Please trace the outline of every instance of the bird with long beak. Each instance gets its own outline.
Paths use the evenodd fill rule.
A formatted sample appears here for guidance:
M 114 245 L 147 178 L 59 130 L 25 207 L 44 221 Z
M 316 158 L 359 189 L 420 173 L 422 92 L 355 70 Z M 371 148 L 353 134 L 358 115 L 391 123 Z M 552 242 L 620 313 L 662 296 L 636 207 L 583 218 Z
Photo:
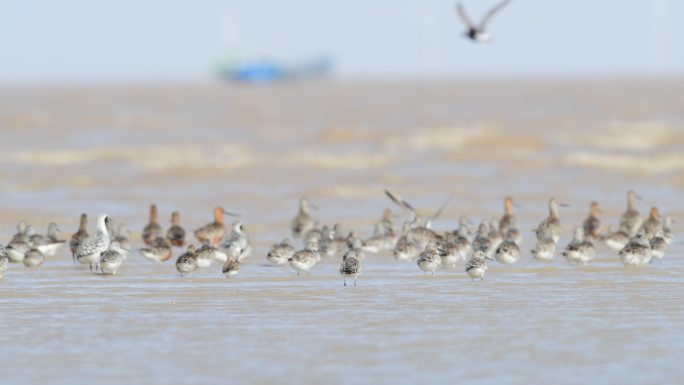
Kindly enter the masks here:
M 154 203 L 150 207 L 149 220 L 148 224 L 144 227 L 142 235 L 143 242 L 147 245 L 152 245 L 155 241 L 157 237 L 163 236 L 163 231 L 158 221 L 158 214 L 157 207 Z
M 551 238 L 557 244 L 560 236 L 560 221 L 558 211 L 558 207 L 567 207 L 568 205 L 563 203 L 559 203 L 555 198 L 551 198 L 548 205 L 549 209 L 549 216 L 542 221 L 538 226 L 536 230 L 538 242 L 539 241 Z
M 640 200 L 643 199 L 632 190 L 627 192 L 627 207 L 626 211 L 622 214 L 620 223 L 619 227 L 627 230 L 629 234 L 630 238 L 635 236 L 641 226 L 643 219 L 639 213 L 636 207 L 636 199 Z
M 644 231 L 647 238 L 650 240 L 655 236 L 656 231 L 662 229 L 663 227 L 661 220 L 661 216 L 657 207 L 652 207 L 649 213 L 649 217 L 644 221 L 641 227 Z
M 214 221 L 194 231 L 194 235 L 201 243 L 210 242 L 211 245 L 218 246 L 221 242 L 226 234 L 226 228 L 224 222 L 224 215 L 239 216 L 238 214 L 227 212 L 221 207 L 216 207 L 213 212 L 214 214 Z
M 601 213 L 601 208 L 600 210 L 599 205 L 596 201 L 592 201 L 590 205 L 590 211 L 589 215 L 583 223 L 582 228 L 584 233 L 584 237 L 588 239 L 597 239 L 600 234 L 600 228 L 601 222 L 599 217 L 599 213 Z

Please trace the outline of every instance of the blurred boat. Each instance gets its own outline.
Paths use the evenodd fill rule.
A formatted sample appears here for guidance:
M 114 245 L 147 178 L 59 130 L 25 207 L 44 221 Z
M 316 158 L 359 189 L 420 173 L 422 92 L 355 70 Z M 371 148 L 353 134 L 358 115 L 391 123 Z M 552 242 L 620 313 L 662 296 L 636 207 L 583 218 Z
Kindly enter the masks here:
M 288 64 L 274 60 L 265 58 L 249 59 L 239 59 L 227 60 L 219 64 L 219 73 L 222 78 L 237 82 L 246 83 L 265 84 L 284 81 L 316 80 L 328 77 L 332 71 L 332 63 L 330 59 L 326 57 L 317 57 L 298 64 Z

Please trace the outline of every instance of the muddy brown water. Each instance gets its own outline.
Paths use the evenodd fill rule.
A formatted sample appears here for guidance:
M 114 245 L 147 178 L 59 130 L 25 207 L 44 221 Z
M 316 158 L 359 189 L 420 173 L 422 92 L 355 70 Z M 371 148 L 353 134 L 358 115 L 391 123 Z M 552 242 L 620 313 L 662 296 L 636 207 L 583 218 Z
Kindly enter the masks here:
M 172 263 L 151 264 L 132 251 L 117 277 L 101 277 L 73 265 L 66 247 L 37 270 L 12 264 L 0 284 L 0 368 L 3 384 L 144 383 L 451 383 L 462 380 L 483 384 L 561 383 L 675 383 L 682 378 L 684 270 L 682 239 L 684 172 L 684 81 L 677 79 L 431 83 L 293 84 L 254 88 L 222 85 L 161 85 L 0 89 L 0 198 L 0 236 L 7 243 L 19 218 L 44 231 L 50 221 L 59 222 L 64 238 L 74 232 L 79 214 L 106 212 L 117 222 L 128 223 L 137 249 L 150 202 L 157 203 L 165 227 L 173 210 L 180 210 L 183 225 L 189 230 L 208 222 L 215 204 L 239 213 L 256 246 L 237 278 L 224 279 L 217 264 L 180 280 Z M 381 193 L 386 186 L 397 192 L 428 216 L 453 192 L 455 198 L 433 225 L 441 231 L 455 227 L 461 214 L 477 221 L 501 214 L 503 196 L 510 194 L 521 204 L 517 214 L 525 237 L 521 262 L 511 267 L 492 263 L 484 282 L 471 282 L 460 267 L 426 278 L 414 263 L 398 263 L 389 255 L 368 255 L 357 287 L 343 287 L 336 260 L 324 260 L 307 276 L 297 277 L 289 267 L 268 267 L 265 255 L 269 245 L 289 235 L 288 225 L 303 194 L 319 207 L 313 213 L 321 223 L 337 223 L 366 236 L 386 206 L 395 210 L 398 222 L 408 218 Z M 532 228 L 546 215 L 546 202 L 552 195 L 571 206 L 561 210 L 563 228 L 560 247 L 569 241 L 573 228 L 586 217 L 591 199 L 603 205 L 603 223 L 616 223 L 630 188 L 644 196 L 638 207 L 644 216 L 652 205 L 679 220 L 675 225 L 676 239 L 662 263 L 635 269 L 623 268 L 615 253 L 599 245 L 598 260 L 585 267 L 568 266 L 560 255 L 548 264 L 531 260 Z

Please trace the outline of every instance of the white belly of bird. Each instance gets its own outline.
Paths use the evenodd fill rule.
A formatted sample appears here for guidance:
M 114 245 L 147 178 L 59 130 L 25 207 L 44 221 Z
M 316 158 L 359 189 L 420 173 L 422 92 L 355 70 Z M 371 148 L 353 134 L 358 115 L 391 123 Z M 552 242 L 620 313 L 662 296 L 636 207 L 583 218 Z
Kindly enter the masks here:
M 660 261 L 662 261 L 662 260 L 664 256 L 664 251 L 662 250 L 652 250 L 652 257 Z
M 365 252 L 373 254 L 376 254 L 380 252 L 380 247 L 376 244 L 367 244 L 362 246 L 362 250 Z
M 37 248 L 43 255 L 47 257 L 51 257 L 55 255 L 59 249 L 63 244 L 64 243 L 52 243 L 54 244 L 49 244 L 37 246 Z
M 447 254 L 443 259 L 443 263 L 447 265 L 451 265 L 452 266 L 458 264 L 456 263 L 465 262 L 466 260 L 465 255 L 460 250 L 459 252 Z
M 441 266 L 441 262 L 431 261 L 429 261 L 425 260 L 427 261 L 420 261 L 419 266 L 424 272 L 428 272 L 433 273 Z
M 8 256 L 12 262 L 19 263 L 23 261 L 25 257 L 25 253 L 19 250 L 11 249 L 13 248 L 6 248 L 6 251 Z
M 512 264 L 516 263 L 519 259 L 519 254 L 508 252 L 504 252 L 500 253 L 497 253 L 495 257 L 497 261 L 503 264 Z
M 176 265 L 177 269 L 180 273 L 185 274 L 190 273 L 194 271 L 196 267 L 197 266 L 192 264 L 186 263 L 181 263 Z
M 225 252 L 219 249 L 220 250 L 216 250 L 213 255 L 215 260 L 219 262 L 225 263 L 228 259 L 228 254 Z
M 274 265 L 279 266 L 283 265 L 286 263 L 287 263 L 288 258 L 278 256 L 270 254 L 267 256 L 268 261 Z
M 540 248 L 535 248 L 536 252 L 534 254 L 534 258 L 538 260 L 540 260 L 549 261 L 553 259 L 555 251 L 555 246 L 553 247 L 543 246 Z
M 637 266 L 641 264 L 641 257 L 636 254 L 632 253 L 626 253 L 621 256 L 622 263 L 626 266 Z
M 563 255 L 568 262 L 568 263 L 573 264 L 583 265 L 587 264 L 588 261 L 592 259 L 589 254 L 577 251 L 566 251 Z
M 228 278 L 229 278 L 238 274 L 239 270 L 228 270 L 230 271 L 227 271 L 223 274 Z
M 203 268 L 210 267 L 213 261 L 211 257 L 204 257 L 200 258 L 197 258 L 196 261 L 197 267 Z
M 605 242 L 606 246 L 615 251 L 619 251 L 623 249 L 624 248 L 626 244 L 625 242 L 621 242 L 611 239 L 606 239 Z
M 315 261 L 301 261 L 293 260 L 289 262 L 293 268 L 299 272 L 302 271 L 309 272 L 311 268 L 315 265 Z
M 468 276 L 473 279 L 477 279 L 477 278 L 481 279 L 485 276 L 486 268 L 480 267 L 476 267 L 468 270 L 467 271 Z
M 81 257 L 77 258 L 78 262 L 82 264 L 91 264 L 95 265 L 95 264 L 99 263 L 101 253 L 98 252 L 93 254 L 80 256 Z
M 31 257 L 27 258 L 24 259 L 23 262 L 26 267 L 36 267 L 42 265 L 43 261 L 44 261 L 44 257 L 36 256 L 35 257 Z
M 100 267 L 103 274 L 116 274 L 120 268 L 123 262 L 119 261 L 102 261 L 104 262 L 100 262 Z

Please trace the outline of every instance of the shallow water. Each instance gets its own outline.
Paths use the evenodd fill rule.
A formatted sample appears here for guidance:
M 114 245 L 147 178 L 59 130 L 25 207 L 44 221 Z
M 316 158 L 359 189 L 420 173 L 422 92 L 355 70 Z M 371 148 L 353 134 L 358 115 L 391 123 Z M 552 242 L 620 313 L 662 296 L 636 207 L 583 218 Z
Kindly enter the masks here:
M 491 264 L 485 282 L 471 282 L 462 270 L 438 272 L 436 277 L 425 277 L 414 263 L 400 263 L 385 255 L 367 257 L 358 287 L 343 287 L 336 260 L 324 260 L 309 276 L 297 277 L 289 267 L 268 267 L 264 256 L 269 245 L 286 237 L 299 195 L 307 195 L 320 208 L 313 213 L 323 223 L 338 223 L 367 235 L 384 207 L 393 207 L 381 190 L 388 186 L 429 216 L 451 192 L 456 197 L 433 226 L 438 230 L 453 228 L 463 213 L 475 221 L 500 214 L 503 195 L 512 194 L 519 203 L 518 216 L 525 238 L 523 250 L 532 248 L 532 228 L 544 217 L 549 196 L 572 205 L 562 210 L 563 232 L 559 247 L 568 242 L 573 226 L 585 218 L 590 200 L 598 200 L 604 209 L 604 223 L 616 223 L 629 188 L 644 196 L 639 208 L 644 215 L 652 204 L 676 218 L 684 218 L 680 200 L 684 191 L 684 97 L 681 79 L 668 80 L 422 84 L 309 84 L 251 88 L 214 85 L 0 89 L 0 169 L 3 209 L 0 213 L 0 235 L 8 241 L 18 219 L 25 219 L 42 231 L 54 219 L 67 238 L 75 229 L 79 213 L 108 212 L 115 221 L 129 223 L 136 248 L 149 204 L 156 201 L 164 222 L 176 208 L 188 230 L 209 222 L 213 205 L 239 212 L 255 243 L 255 251 L 236 278 L 227 280 L 217 265 L 180 280 L 171 262 L 155 266 L 132 252 L 118 276 L 101 278 L 73 265 L 66 249 L 36 271 L 12 264 L 0 284 L 3 331 L 0 338 L 0 367 L 4 383 L 170 382 L 319 383 L 451 383 L 462 378 L 481 384 L 558 383 L 674 383 L 684 375 L 677 362 L 684 351 L 683 264 L 680 222 L 674 226 L 678 237 L 662 263 L 635 269 L 624 269 L 614 253 L 599 247 L 599 258 L 588 267 L 570 267 L 559 257 L 548 263 L 532 261 L 527 253 L 514 267 Z

